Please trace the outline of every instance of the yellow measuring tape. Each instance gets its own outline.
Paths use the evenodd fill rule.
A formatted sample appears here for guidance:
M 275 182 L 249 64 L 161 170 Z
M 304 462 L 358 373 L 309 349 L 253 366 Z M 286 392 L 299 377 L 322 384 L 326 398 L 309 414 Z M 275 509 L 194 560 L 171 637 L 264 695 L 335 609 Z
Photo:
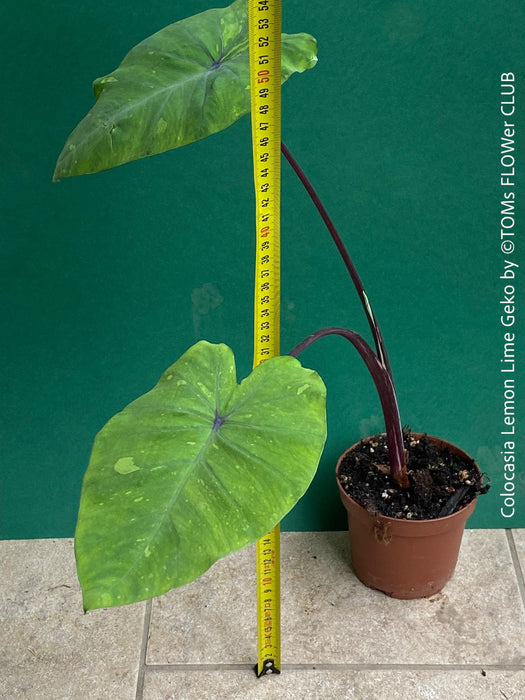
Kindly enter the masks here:
M 252 131 L 255 191 L 256 201 L 256 248 L 254 322 L 254 367 L 263 361 L 279 354 L 280 316 L 280 229 L 281 57 L 281 0 L 248 0 Z M 258 662 L 255 669 L 258 676 L 280 672 L 280 559 L 279 547 L 280 529 L 278 525 L 256 543 L 257 610 L 258 632 Z

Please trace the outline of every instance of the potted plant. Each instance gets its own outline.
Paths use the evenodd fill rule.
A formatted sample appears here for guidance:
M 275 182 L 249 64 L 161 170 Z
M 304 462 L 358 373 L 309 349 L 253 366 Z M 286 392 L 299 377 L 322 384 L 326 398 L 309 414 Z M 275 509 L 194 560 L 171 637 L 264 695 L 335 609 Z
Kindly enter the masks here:
M 349 329 L 331 327 L 322 329 L 311 335 L 289 353 L 296 356 L 314 342 L 328 335 L 340 335 L 352 343 L 370 371 L 380 398 L 387 434 L 373 436 L 350 447 L 338 460 L 336 474 L 341 500 L 347 511 L 353 564 L 356 575 L 365 585 L 382 591 L 393 597 L 407 599 L 431 596 L 442 588 L 454 573 L 466 520 L 473 512 L 477 496 L 488 491 L 488 485 L 483 485 L 482 474 L 473 459 L 457 447 L 436 437 L 412 433 L 409 428 L 402 428 L 390 363 L 381 331 L 359 275 L 334 225 L 307 177 L 284 144 L 282 151 L 310 195 L 326 225 L 342 257 L 362 304 L 375 344 L 375 352 L 360 335 Z
M 377 436 L 360 447 L 368 451 L 368 471 L 386 484 L 379 505 L 367 493 L 362 510 L 372 512 L 372 531 L 381 551 L 390 551 L 395 538 L 392 525 L 383 521 L 378 509 L 398 491 L 408 501 L 427 486 L 430 469 L 415 471 L 415 457 L 406 455 L 415 444 L 436 446 L 441 456 L 443 443 L 402 431 L 390 364 L 373 310 L 348 253 L 313 188 L 284 144 L 282 151 L 302 181 L 324 219 L 354 282 L 374 337 L 375 351 L 355 331 L 330 327 L 313 334 L 286 356 L 268 359 L 238 385 L 233 354 L 227 346 L 198 341 L 164 373 L 156 386 L 111 419 L 96 437 L 84 480 L 75 539 L 75 550 L 85 609 L 120 605 L 150 598 L 195 579 L 224 555 L 258 539 L 273 528 L 304 494 L 316 471 L 326 437 L 325 386 L 316 372 L 302 367 L 295 355 L 314 341 L 328 334 L 342 334 L 356 347 L 375 380 L 385 416 L 386 440 Z M 54 179 L 95 172 L 191 143 L 226 127 L 250 110 L 246 0 L 236 0 L 227 8 L 209 10 L 166 27 L 133 48 L 116 71 L 94 82 L 96 104 L 70 135 L 58 160 Z M 315 66 L 317 45 L 309 34 L 295 34 L 282 37 L 282 80 Z M 475 497 L 484 490 L 478 468 L 467 456 L 458 469 L 461 486 L 448 484 L 447 499 L 463 516 L 472 510 Z M 417 526 L 422 514 L 403 508 L 392 518 Z M 341 491 L 350 487 L 346 458 L 337 466 Z

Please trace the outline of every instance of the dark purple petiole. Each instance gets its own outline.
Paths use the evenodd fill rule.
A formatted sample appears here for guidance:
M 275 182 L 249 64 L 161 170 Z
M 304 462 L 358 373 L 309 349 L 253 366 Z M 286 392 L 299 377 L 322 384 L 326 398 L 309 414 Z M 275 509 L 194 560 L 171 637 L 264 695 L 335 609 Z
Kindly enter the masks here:
M 371 374 L 378 392 L 384 416 L 390 459 L 391 477 L 404 488 L 410 486 L 408 480 L 401 422 L 391 368 L 381 332 L 360 278 L 344 244 L 318 195 L 305 174 L 286 146 L 281 141 L 281 150 L 307 191 L 326 225 L 351 277 L 364 309 L 375 343 L 376 353 L 359 334 L 351 330 L 335 327 L 322 329 L 311 335 L 292 350 L 289 354 L 295 357 L 310 345 L 322 337 L 335 334 L 340 335 L 350 341 L 358 351 Z

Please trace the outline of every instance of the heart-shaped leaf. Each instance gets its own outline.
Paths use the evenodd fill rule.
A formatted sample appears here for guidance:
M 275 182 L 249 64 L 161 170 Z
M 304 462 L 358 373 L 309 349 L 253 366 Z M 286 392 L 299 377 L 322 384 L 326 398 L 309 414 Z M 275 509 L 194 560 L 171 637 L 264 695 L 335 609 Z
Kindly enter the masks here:
M 150 598 L 195 579 L 221 557 L 260 538 L 285 516 L 307 489 L 315 473 L 326 437 L 325 386 L 316 372 L 303 368 L 294 357 L 276 357 L 259 365 L 241 384 L 237 384 L 233 352 L 226 346 L 199 341 L 164 373 L 156 387 L 113 417 L 97 435 L 83 486 L 75 542 L 78 575 L 82 586 L 85 609 L 120 605 Z
M 236 0 L 229 7 L 209 10 L 170 25 L 140 43 L 128 53 L 118 69 L 94 83 L 96 104 L 70 135 L 58 160 L 54 178 L 98 172 L 127 162 L 182 146 L 224 129 L 250 110 L 247 0 Z M 283 83 L 293 72 L 302 72 L 316 64 L 316 41 L 308 34 L 283 35 L 281 75 Z

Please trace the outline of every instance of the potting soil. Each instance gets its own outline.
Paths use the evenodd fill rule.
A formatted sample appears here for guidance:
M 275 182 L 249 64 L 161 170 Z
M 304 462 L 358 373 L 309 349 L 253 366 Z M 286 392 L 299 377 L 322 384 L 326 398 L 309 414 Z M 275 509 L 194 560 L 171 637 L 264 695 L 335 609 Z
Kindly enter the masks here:
M 407 467 L 410 486 L 404 490 L 390 477 L 388 448 L 384 434 L 362 442 L 344 457 L 339 470 L 339 480 L 344 490 L 359 504 L 370 512 L 395 518 L 419 520 L 443 517 L 458 511 L 472 501 L 476 496 L 487 492 L 490 486 L 483 483 L 483 478 L 474 462 L 448 450 L 439 450 L 426 436 L 416 437 L 405 428 L 404 442 L 407 458 Z

